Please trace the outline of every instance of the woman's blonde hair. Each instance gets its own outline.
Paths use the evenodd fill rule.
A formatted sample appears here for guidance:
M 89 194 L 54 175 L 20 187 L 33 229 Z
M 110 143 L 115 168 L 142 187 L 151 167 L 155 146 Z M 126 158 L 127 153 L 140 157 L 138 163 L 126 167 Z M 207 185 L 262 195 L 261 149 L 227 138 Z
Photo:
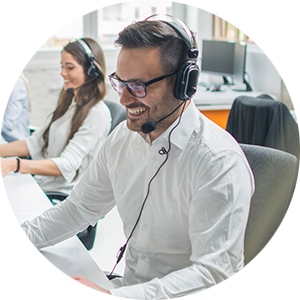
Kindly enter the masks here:
M 7 75 L 13 74 L 17 74 L 21 76 L 21 77 L 24 81 L 26 85 L 28 93 L 29 95 L 29 89 L 28 82 L 22 71 L 18 55 L 13 38 L 12 37 L 7 31 L 0 30 L 0 73 Z

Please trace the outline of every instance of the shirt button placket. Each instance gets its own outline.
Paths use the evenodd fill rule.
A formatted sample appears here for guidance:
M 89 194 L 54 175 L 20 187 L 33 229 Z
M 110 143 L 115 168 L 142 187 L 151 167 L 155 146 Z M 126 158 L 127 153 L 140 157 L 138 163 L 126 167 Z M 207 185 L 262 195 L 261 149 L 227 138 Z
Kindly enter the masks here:
M 141 245 L 146 245 L 148 241 L 149 237 L 149 233 L 147 229 L 148 229 L 148 227 L 147 225 L 142 223 L 140 226 L 140 230 L 138 231 L 138 235 L 136 237 L 136 241 Z M 139 250 L 141 250 L 142 253 L 143 251 L 143 247 Z

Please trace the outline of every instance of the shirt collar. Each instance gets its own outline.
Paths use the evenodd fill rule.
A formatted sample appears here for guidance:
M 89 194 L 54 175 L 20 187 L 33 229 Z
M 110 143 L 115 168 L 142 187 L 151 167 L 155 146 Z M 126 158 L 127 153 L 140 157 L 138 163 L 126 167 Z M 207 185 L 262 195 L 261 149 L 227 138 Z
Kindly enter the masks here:
M 189 105 L 183 113 L 180 123 L 174 130 L 171 135 L 171 143 L 181 149 L 184 149 L 189 140 L 192 133 L 196 130 L 199 119 L 199 112 L 192 100 Z M 168 140 L 168 137 L 171 130 L 177 125 L 179 118 L 177 118 L 167 130 L 156 139 L 154 140 L 152 144 L 157 143 L 163 139 Z M 148 134 L 140 133 L 145 142 L 151 145 L 151 142 Z

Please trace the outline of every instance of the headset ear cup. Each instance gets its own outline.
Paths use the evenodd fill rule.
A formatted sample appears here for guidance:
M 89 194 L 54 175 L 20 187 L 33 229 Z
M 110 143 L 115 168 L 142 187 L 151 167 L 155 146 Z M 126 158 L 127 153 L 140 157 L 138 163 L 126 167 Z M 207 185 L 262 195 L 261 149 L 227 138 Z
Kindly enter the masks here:
M 88 76 L 92 78 L 97 77 L 100 75 L 100 71 L 98 69 L 93 63 L 90 68 L 89 68 L 87 72 Z
M 200 71 L 199 72 L 199 68 L 194 61 L 184 61 L 179 67 L 177 73 L 174 89 L 174 95 L 177 99 L 185 101 L 189 99 L 196 93 L 198 80 Z

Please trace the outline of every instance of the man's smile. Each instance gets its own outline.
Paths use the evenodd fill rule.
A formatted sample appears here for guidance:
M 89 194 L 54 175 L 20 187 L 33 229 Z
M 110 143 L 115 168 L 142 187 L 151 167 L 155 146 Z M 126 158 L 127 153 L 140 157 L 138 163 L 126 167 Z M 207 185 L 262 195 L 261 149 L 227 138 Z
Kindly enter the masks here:
M 127 108 L 127 110 L 130 116 L 138 117 L 142 115 L 146 110 L 146 107 L 137 107 L 133 108 Z

